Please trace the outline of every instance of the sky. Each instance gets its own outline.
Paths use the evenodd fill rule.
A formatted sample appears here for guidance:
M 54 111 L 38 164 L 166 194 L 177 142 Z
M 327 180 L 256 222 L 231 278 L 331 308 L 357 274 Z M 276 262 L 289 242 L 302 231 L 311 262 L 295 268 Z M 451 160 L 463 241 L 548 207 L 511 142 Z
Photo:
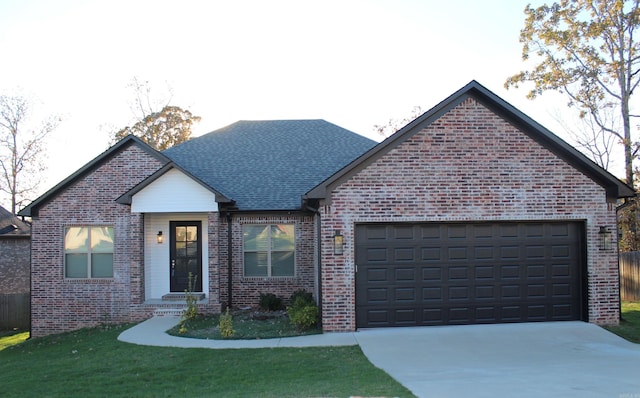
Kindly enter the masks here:
M 107 149 L 110 142 L 109 132 L 133 123 L 131 80 L 149 81 L 154 96 L 166 99 L 171 88 L 171 103 L 202 117 L 193 134 L 198 136 L 240 120 L 291 119 L 323 119 L 378 141 L 382 139 L 372 126 L 408 116 L 416 105 L 426 111 L 474 79 L 564 139 L 569 140 L 556 118 L 570 112 L 561 98 L 550 93 L 533 101 L 526 99 L 526 88 L 504 90 L 506 78 L 524 69 L 518 34 L 524 23 L 524 9 L 527 4 L 540 5 L 542 1 L 500 0 L 337 0 L 314 1 L 120 0 L 0 0 L 0 94 L 18 94 L 37 99 L 37 116 L 62 115 L 62 122 L 48 140 L 47 166 L 40 195 Z

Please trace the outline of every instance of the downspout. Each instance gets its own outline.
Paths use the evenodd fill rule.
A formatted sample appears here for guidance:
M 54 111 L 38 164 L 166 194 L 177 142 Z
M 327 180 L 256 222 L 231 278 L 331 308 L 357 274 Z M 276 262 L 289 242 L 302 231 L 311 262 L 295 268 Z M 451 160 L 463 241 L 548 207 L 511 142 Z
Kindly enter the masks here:
M 227 258 L 228 276 L 227 280 L 228 298 L 227 308 L 230 309 L 232 306 L 232 301 L 233 279 L 232 275 L 233 271 L 233 261 L 232 255 L 233 251 L 232 240 L 232 213 L 228 212 L 226 213 L 227 225 Z
M 321 221 L 321 215 L 318 209 L 308 206 L 307 205 L 307 210 L 313 212 L 317 221 L 316 224 L 317 248 L 316 258 L 317 266 L 318 290 L 317 304 L 318 304 L 320 310 L 319 313 L 318 325 L 318 329 L 322 328 L 322 265 L 322 256 Z

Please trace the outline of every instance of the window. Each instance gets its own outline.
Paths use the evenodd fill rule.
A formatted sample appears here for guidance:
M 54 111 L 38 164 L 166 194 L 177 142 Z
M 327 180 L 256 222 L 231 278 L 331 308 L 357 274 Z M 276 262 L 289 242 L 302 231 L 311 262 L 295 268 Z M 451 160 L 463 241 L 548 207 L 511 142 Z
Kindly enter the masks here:
M 290 224 L 279 224 L 275 225 L 243 225 L 244 251 L 244 275 L 250 277 L 264 276 L 272 277 L 295 276 L 295 252 L 294 225 Z
M 80 227 L 68 227 L 65 231 L 65 278 L 113 278 L 114 227 L 96 226 L 82 226 Z

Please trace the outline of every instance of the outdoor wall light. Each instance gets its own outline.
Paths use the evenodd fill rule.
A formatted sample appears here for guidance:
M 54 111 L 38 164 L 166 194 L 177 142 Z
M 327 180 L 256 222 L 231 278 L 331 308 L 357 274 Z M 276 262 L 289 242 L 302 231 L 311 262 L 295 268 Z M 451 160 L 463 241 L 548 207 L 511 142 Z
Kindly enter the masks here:
M 344 240 L 340 230 L 335 230 L 334 237 L 333 235 L 334 253 L 336 255 L 342 255 L 343 253 L 344 244 Z
M 612 233 L 611 232 L 608 228 L 607 226 L 600 226 L 599 232 L 600 248 L 602 250 L 610 250 L 612 245 L 611 238 Z
M 157 235 L 157 242 L 158 244 L 162 244 L 164 240 L 163 233 L 162 231 L 159 231 Z

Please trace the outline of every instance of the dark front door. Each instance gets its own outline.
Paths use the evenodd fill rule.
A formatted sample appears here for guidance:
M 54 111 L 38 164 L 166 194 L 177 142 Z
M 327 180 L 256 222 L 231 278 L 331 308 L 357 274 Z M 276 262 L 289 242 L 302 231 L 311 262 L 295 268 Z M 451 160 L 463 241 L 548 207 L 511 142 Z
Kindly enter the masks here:
M 170 224 L 170 288 L 171 292 L 183 292 L 189 288 L 189 276 L 191 273 L 193 282 L 192 291 L 198 292 L 202 292 L 202 256 L 201 221 L 171 221 Z

